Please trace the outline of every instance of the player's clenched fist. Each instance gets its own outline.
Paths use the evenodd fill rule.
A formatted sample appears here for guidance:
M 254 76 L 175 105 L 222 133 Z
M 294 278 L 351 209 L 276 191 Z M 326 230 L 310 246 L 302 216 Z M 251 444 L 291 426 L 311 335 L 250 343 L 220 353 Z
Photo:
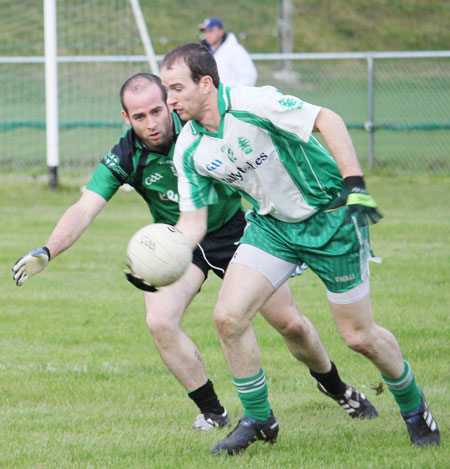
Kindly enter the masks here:
M 16 286 L 21 286 L 28 278 L 40 272 L 46 268 L 50 259 L 50 253 L 47 247 L 43 247 L 34 250 L 28 253 L 17 261 L 13 266 L 12 269 L 14 273 L 13 278 L 16 282 Z
M 377 223 L 383 216 L 377 209 L 377 205 L 372 196 L 370 196 L 365 186 L 364 180 L 362 176 L 352 176 L 350 177 L 344 178 L 344 185 L 337 198 L 328 205 L 325 210 L 327 213 L 333 211 L 343 206 L 346 206 L 346 223 L 350 223 L 352 216 L 355 216 L 358 222 L 362 226 L 367 225 L 367 218 L 369 218 L 372 223 Z

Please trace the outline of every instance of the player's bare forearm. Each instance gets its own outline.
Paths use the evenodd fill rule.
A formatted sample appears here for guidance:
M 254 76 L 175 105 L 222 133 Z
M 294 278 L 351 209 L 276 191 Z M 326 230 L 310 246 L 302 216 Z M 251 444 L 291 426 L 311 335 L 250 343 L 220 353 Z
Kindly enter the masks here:
M 337 164 L 343 179 L 343 187 L 337 195 L 329 204 L 325 210 L 329 213 L 345 206 L 345 223 L 351 223 L 355 218 L 361 226 L 365 226 L 368 222 L 377 223 L 383 216 L 377 209 L 377 205 L 372 197 L 367 191 L 361 168 L 349 133 L 342 118 L 334 112 L 323 108 L 319 113 L 316 119 L 314 130 L 320 131 L 331 154 L 334 158 Z
M 316 119 L 314 129 L 320 132 L 330 152 L 337 164 L 343 178 L 350 176 L 362 176 L 363 174 L 359 164 L 355 149 L 349 133 L 343 120 L 339 115 L 328 109 L 322 108 Z
M 180 212 L 180 216 L 176 225 L 176 228 L 180 230 L 188 239 L 193 249 L 197 246 L 198 243 L 202 241 L 206 233 L 207 227 L 207 208 L 206 206 L 197 210 L 191 211 L 184 211 Z
M 68 208 L 57 224 L 46 243 L 46 247 L 49 249 L 52 259 L 65 250 L 72 246 L 90 224 L 98 213 L 103 209 L 107 201 L 97 194 L 87 190 L 82 196 L 78 202 Z

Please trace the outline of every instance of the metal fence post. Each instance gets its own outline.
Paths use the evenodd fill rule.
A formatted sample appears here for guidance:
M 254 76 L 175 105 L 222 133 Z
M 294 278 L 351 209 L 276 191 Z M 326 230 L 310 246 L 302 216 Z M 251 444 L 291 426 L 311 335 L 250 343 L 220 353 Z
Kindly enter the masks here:
M 370 170 L 373 170 L 375 161 L 374 146 L 374 79 L 374 57 L 371 55 L 367 57 L 368 75 L 368 120 L 365 124 L 365 130 L 369 133 L 368 140 L 368 166 Z
M 293 0 L 278 0 L 278 8 L 279 12 L 278 23 L 278 48 L 281 53 L 293 53 L 294 46 L 293 35 Z M 280 60 L 278 64 L 277 70 L 274 75 L 278 79 L 285 82 L 299 83 L 300 77 L 299 72 L 295 72 L 292 66 L 292 62 L 288 60 Z

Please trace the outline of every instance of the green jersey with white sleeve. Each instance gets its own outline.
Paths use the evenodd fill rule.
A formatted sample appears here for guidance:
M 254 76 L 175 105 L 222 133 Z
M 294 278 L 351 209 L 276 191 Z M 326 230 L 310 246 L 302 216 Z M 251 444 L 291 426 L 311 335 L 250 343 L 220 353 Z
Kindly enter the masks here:
M 257 87 L 233 86 L 229 88 L 220 83 L 218 97 L 219 111 L 222 117 L 217 133 L 209 132 L 196 121 L 190 121 L 185 125 L 178 138 L 173 161 L 177 169 L 181 211 L 190 211 L 216 202 L 218 198 L 216 180 L 239 192 L 248 200 L 259 215 L 269 215 L 281 221 L 295 223 L 307 219 L 319 211 L 335 198 L 343 183 L 337 164 L 329 153 L 312 134 L 316 118 L 321 108 L 303 101 L 294 96 L 284 95 L 272 86 Z

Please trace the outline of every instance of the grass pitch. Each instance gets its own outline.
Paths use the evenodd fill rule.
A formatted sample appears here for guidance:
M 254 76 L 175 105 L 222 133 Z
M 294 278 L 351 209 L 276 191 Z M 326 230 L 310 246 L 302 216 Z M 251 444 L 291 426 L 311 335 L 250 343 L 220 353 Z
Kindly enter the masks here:
M 352 421 L 336 404 L 318 392 L 306 368 L 291 357 L 282 340 L 259 316 L 254 322 L 262 353 L 262 364 L 268 380 L 271 404 L 280 422 L 280 438 L 273 448 L 256 442 L 242 455 L 234 458 L 210 455 L 209 448 L 226 435 L 226 431 L 196 432 L 190 428 L 197 412 L 195 406 L 161 362 L 145 324 L 142 294 L 125 281 L 122 271 L 128 237 L 150 220 L 146 207 L 135 193 L 119 192 L 78 242 L 70 250 L 52 261 L 48 269 L 18 289 L 11 279 L 11 264 L 24 253 L 43 244 L 64 210 L 79 198 L 79 184 L 69 183 L 56 191 L 49 191 L 42 181 L 3 179 L 0 203 L 0 468 L 93 468 L 102 467 L 158 468 L 203 467 L 232 468 L 445 468 L 449 460 L 449 377 L 448 366 L 450 329 L 448 319 L 450 264 L 449 178 L 368 178 L 368 186 L 386 217 L 371 229 L 373 250 L 384 259 L 382 265 L 372 265 L 372 294 L 377 322 L 393 331 L 400 343 L 406 359 L 410 362 L 441 430 L 441 448 L 420 449 L 412 447 L 392 396 L 386 390 L 377 396 L 374 389 L 380 382 L 379 372 L 364 358 L 347 349 L 335 331 L 320 282 L 310 270 L 290 282 L 300 309 L 313 320 L 332 359 L 337 365 L 344 380 L 366 393 L 381 414 L 375 421 Z M 222 354 L 212 319 L 212 309 L 220 282 L 211 276 L 186 313 L 182 324 L 203 354 L 207 370 L 235 425 L 242 412 Z

